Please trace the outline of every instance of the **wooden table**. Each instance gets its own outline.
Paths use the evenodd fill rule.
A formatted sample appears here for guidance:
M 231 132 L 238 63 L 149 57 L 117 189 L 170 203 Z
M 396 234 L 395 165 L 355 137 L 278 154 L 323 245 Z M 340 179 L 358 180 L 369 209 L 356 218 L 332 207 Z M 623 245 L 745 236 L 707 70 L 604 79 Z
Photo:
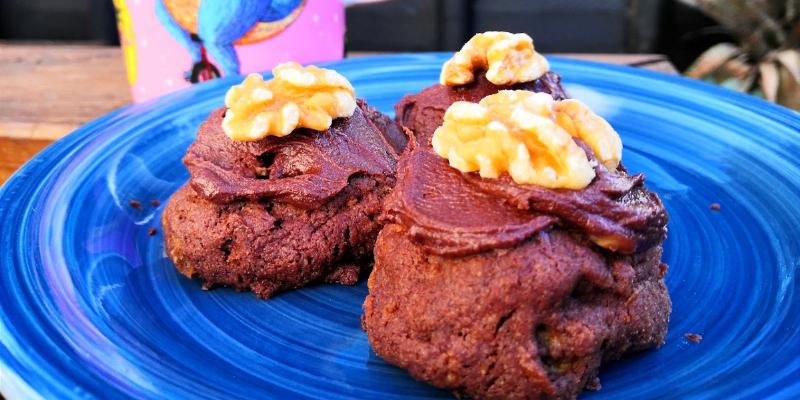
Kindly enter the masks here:
M 11 174 L 44 147 L 85 123 L 131 102 L 121 51 L 118 47 L 83 45 L 13 44 L 0 42 L 0 123 L 0 184 L 6 181 Z M 664 56 L 651 54 L 561 54 L 562 56 L 623 65 L 631 65 L 671 73 L 677 72 Z M 364 56 L 370 53 L 352 53 L 349 57 Z

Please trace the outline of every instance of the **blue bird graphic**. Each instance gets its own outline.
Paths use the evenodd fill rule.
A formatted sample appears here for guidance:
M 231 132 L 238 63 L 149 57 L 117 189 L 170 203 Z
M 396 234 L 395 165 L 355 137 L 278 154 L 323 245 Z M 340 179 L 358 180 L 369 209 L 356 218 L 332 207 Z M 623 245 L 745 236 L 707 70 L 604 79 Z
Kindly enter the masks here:
M 192 83 L 208 80 L 220 76 L 219 68 L 225 76 L 240 74 L 240 63 L 234 45 L 252 43 L 264 40 L 283 30 L 295 20 L 303 8 L 305 0 L 156 0 L 156 15 L 166 29 L 190 54 L 193 64 L 191 70 L 187 72 L 185 78 Z M 211 63 L 208 55 L 218 63 L 218 67 Z

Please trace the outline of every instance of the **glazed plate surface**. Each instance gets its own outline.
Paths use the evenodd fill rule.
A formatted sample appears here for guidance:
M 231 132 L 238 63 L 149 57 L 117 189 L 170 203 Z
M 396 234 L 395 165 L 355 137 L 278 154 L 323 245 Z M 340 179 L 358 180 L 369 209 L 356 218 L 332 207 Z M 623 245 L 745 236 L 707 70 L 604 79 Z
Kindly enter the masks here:
M 399 399 L 448 398 L 449 394 L 414 381 L 403 371 L 385 363 L 371 351 L 360 326 L 361 304 L 367 292 L 365 279 L 356 287 L 317 285 L 262 301 L 251 294 L 222 289 L 203 292 L 198 282 L 180 277 L 165 254 L 158 221 L 166 199 L 189 177 L 180 160 L 208 112 L 222 105 L 225 90 L 239 78 L 219 80 L 115 112 L 88 124 L 40 153 L 0 188 L 0 389 L 7 398 L 207 398 L 211 399 L 302 398 Z M 800 398 L 800 253 L 800 115 L 747 96 L 677 77 L 629 68 L 551 58 L 552 70 L 561 74 L 571 95 L 586 102 L 615 126 L 625 145 L 622 159 L 630 171 L 647 173 L 647 186 L 661 195 L 671 217 L 664 255 L 673 308 L 667 341 L 660 349 L 631 356 L 601 369 L 602 390 L 581 395 L 586 399 L 691 398 Z M 445 54 L 416 54 L 352 59 L 329 65 L 351 80 L 359 96 L 386 113 L 400 97 L 436 82 Z M 704 340 L 693 345 L 684 334 L 699 333 Z M 130 199 L 142 202 L 141 211 L 128 206 Z M 712 203 L 720 203 L 721 211 L 709 210 Z M 151 226 L 160 232 L 148 237 Z

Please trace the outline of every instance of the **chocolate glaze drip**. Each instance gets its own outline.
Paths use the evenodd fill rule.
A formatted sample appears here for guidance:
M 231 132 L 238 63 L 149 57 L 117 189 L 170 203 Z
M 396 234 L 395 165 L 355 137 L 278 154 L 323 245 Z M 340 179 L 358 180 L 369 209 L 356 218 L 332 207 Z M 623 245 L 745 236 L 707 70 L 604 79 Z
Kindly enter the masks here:
M 453 101 L 462 100 L 474 101 L 508 88 L 491 85 L 482 75 L 473 84 L 454 88 L 434 85 L 415 95 L 406 96 L 397 106 L 397 120 L 410 129 L 415 135 L 398 167 L 398 181 L 394 191 L 386 200 L 384 218 L 405 227 L 409 235 L 431 254 L 461 256 L 499 248 L 509 248 L 548 228 L 559 226 L 587 237 L 600 246 L 612 251 L 628 254 L 645 250 L 662 241 L 666 235 L 667 214 L 658 196 L 644 188 L 643 174 L 629 175 L 622 165 L 617 171 L 610 171 L 597 162 L 590 148 L 580 141 L 576 140 L 595 164 L 596 177 L 589 186 L 581 190 L 550 189 L 534 185 L 519 185 L 505 175 L 497 179 L 485 179 L 474 173 L 463 173 L 449 166 L 447 162 L 433 151 L 429 142 L 434 130 L 441 125 L 444 112 Z M 556 98 L 567 98 L 558 76 L 549 72 L 539 80 L 526 84 L 525 89 L 551 93 Z
M 353 116 L 334 120 L 332 127 L 323 133 L 300 128 L 286 137 L 270 137 L 254 142 L 234 142 L 222 132 L 221 123 L 226 109 L 215 110 L 200 128 L 197 140 L 190 146 L 183 160 L 191 175 L 190 183 L 197 195 L 217 203 L 229 203 L 240 200 L 258 200 L 265 199 L 292 204 L 304 208 L 318 207 L 343 190 L 348 184 L 351 177 L 359 175 L 393 175 L 399 154 L 405 146 L 407 140 L 400 127 L 360 100 Z

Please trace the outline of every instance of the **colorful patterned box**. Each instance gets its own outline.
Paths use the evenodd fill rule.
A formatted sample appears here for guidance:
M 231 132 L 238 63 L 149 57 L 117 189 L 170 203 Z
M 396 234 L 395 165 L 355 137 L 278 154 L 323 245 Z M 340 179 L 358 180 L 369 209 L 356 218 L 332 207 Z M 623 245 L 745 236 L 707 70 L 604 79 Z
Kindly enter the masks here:
M 127 71 L 134 100 L 141 101 L 220 76 L 229 76 L 269 70 L 278 63 L 291 60 L 304 63 L 338 60 L 343 57 L 344 27 L 344 6 L 341 0 L 114 0 Z

